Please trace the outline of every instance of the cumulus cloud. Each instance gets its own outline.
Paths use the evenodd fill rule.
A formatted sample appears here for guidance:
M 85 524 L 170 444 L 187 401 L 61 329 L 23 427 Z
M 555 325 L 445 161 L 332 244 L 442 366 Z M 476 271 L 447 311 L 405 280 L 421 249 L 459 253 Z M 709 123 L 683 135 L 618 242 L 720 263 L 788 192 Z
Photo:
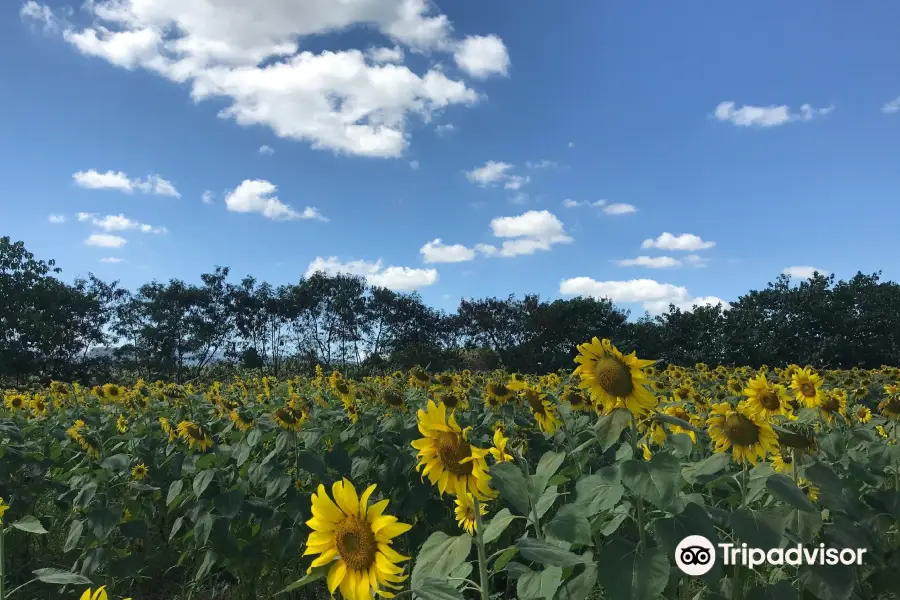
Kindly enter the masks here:
M 258 153 L 262 155 L 271 155 L 275 153 L 275 149 L 268 145 L 263 145 L 258 148 Z
M 664 250 L 681 251 L 697 251 L 711 248 L 715 246 L 715 241 L 705 241 L 693 234 L 688 234 L 674 235 L 668 232 L 664 232 L 655 239 L 645 239 L 640 246 L 644 249 L 653 248 Z
M 779 105 L 761 106 L 745 105 L 738 107 L 734 101 L 725 101 L 717 105 L 713 115 L 717 120 L 728 122 L 741 127 L 753 127 L 766 128 L 778 126 L 791 122 L 805 122 L 828 114 L 834 110 L 833 106 L 818 108 L 813 107 L 809 104 L 803 104 L 798 112 L 792 112 L 787 105 Z
M 172 183 L 155 174 L 144 178 L 132 179 L 124 172 L 111 170 L 101 173 L 96 170 L 92 169 L 87 171 L 79 171 L 73 174 L 73 180 L 77 186 L 88 189 L 114 189 L 128 193 L 131 193 L 136 190 L 148 194 L 180 198 L 181 196 Z
M 520 255 L 530 255 L 537 251 L 549 251 L 553 245 L 573 242 L 573 238 L 566 233 L 562 222 L 554 215 L 547 210 L 537 211 L 532 210 L 521 215 L 509 217 L 499 217 L 492 220 L 490 224 L 494 236 L 498 238 L 509 238 L 504 240 L 499 248 L 489 244 L 477 244 L 475 249 L 485 255 L 490 256 L 512 257 Z
M 881 111 L 886 114 L 890 114 L 900 112 L 900 95 L 898 97 L 886 103 L 882 106 Z
M 214 200 L 215 194 L 209 190 L 205 190 L 201 197 L 201 201 L 205 204 L 212 204 Z
M 637 256 L 639 257 L 628 259 L 623 259 L 615 261 L 616 265 L 625 267 L 630 266 L 638 266 L 650 268 L 669 268 L 681 266 L 682 262 L 678 259 L 666 256 L 653 257 L 647 256 Z
M 120 236 L 109 234 L 93 233 L 85 240 L 85 244 L 89 246 L 105 248 L 121 248 L 127 243 L 126 239 Z
M 420 164 L 418 160 L 413 160 L 409 162 L 409 164 L 410 168 L 417 171 L 420 166 Z
M 623 203 L 612 203 L 604 206 L 602 209 L 605 214 L 616 216 L 630 214 L 637 212 L 637 208 L 631 204 Z
M 125 260 L 124 259 L 119 257 L 105 257 L 100 259 L 101 264 L 102 263 L 115 264 L 121 263 Z
M 384 287 L 399 292 L 407 292 L 435 284 L 438 280 L 438 274 L 436 269 L 420 269 L 398 266 L 385 267 L 380 259 L 374 263 L 361 260 L 342 262 L 335 256 L 326 258 L 316 257 L 308 266 L 305 277 L 310 277 L 317 272 L 322 272 L 328 275 L 346 274 L 364 277 L 369 285 Z
M 444 124 L 439 124 L 435 127 L 435 131 L 440 135 L 446 134 L 451 132 L 455 130 L 455 126 L 451 123 Z
M 690 295 L 686 287 L 663 283 L 650 279 L 637 279 L 621 281 L 597 281 L 589 277 L 577 277 L 563 280 L 560 284 L 560 294 L 566 296 L 582 296 L 596 298 L 607 298 L 615 303 L 638 303 L 650 314 L 659 314 L 667 311 L 670 303 L 685 311 L 691 311 L 694 306 L 722 304 L 725 309 L 729 308 L 729 304 L 715 296 L 694 297 Z
M 189 88 L 193 100 L 221 99 L 225 105 L 218 115 L 244 125 L 268 126 L 278 137 L 308 142 L 315 148 L 350 154 L 383 157 L 400 157 L 409 142 L 408 127 L 415 116 L 427 122 L 435 112 L 452 105 L 474 105 L 480 97 L 464 80 L 448 78 L 437 65 L 416 72 L 404 64 L 403 47 L 419 52 L 443 53 L 456 59 L 462 71 L 478 78 L 507 71 L 509 62 L 504 43 L 497 36 L 470 36 L 461 40 L 453 39 L 451 22 L 427 0 L 355 0 L 351 2 L 328 0 L 271 0 L 239 3 L 232 0 L 193 0 L 187 3 L 162 0 L 94 0 L 83 4 L 89 18 L 88 26 L 67 26 L 62 37 L 81 54 L 99 58 L 124 69 L 143 69 Z M 357 26 L 371 26 L 398 45 L 382 48 L 300 51 L 308 39 Z M 49 8 L 37 3 L 23 17 L 41 22 Z
M 559 164 L 555 161 L 550 160 L 546 159 L 542 159 L 538 161 L 526 161 L 525 164 L 526 168 L 531 169 L 555 169 L 559 167 Z
M 65 223 L 66 219 L 65 215 L 59 214 L 49 214 L 48 221 L 52 224 L 61 224 Z
M 225 196 L 225 203 L 228 211 L 242 213 L 258 213 L 269 219 L 276 220 L 311 219 L 327 222 L 328 220 L 315 207 L 306 207 L 302 212 L 298 212 L 289 205 L 285 204 L 275 195 L 278 187 L 266 180 L 244 180 L 240 185 Z
M 461 244 L 446 245 L 441 242 L 440 238 L 437 238 L 425 244 L 420 250 L 425 263 L 448 263 L 463 262 L 473 260 L 476 255 L 476 251 Z
M 120 232 L 132 230 L 138 230 L 145 233 L 163 234 L 167 233 L 167 228 L 162 226 L 154 226 L 136 221 L 127 217 L 123 214 L 113 215 L 107 215 L 101 218 L 87 213 L 78 213 L 78 221 L 85 221 L 90 220 L 92 225 L 108 233 L 113 232 Z
M 510 61 L 507 49 L 502 40 L 497 35 L 490 35 L 484 36 L 475 35 L 467 37 L 458 44 L 454 55 L 454 59 L 458 67 L 471 76 L 477 78 L 482 79 L 494 74 L 507 75 Z
M 792 278 L 801 279 L 809 279 L 817 272 L 826 276 L 831 274 L 830 271 L 811 266 L 790 266 L 783 269 L 782 273 Z
M 508 172 L 515 167 L 511 164 L 500 161 L 489 160 L 483 166 L 475 168 L 470 171 L 466 172 L 466 176 L 469 181 L 484 187 L 497 184 L 505 180 L 509 177 Z

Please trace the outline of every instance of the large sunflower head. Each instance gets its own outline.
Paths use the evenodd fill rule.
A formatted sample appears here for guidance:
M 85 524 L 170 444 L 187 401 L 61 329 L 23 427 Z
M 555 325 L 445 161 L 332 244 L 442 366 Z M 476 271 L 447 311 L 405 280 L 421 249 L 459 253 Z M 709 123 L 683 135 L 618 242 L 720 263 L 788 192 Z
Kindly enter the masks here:
M 139 481 L 145 479 L 149 473 L 148 467 L 143 463 L 139 463 L 132 468 L 131 473 L 134 480 Z
M 202 453 L 212 446 L 212 439 L 203 427 L 198 424 L 188 420 L 184 420 L 179 423 L 177 427 L 178 435 L 187 443 L 190 449 L 198 448 Z
M 541 392 L 539 388 L 531 386 L 527 386 L 522 393 L 522 397 L 528 405 L 540 429 L 549 435 L 553 435 L 562 422 L 557 418 L 557 408 L 545 394 Z
M 28 402 L 27 396 L 19 393 L 5 394 L 5 403 L 8 410 L 17 411 L 24 409 Z
M 574 358 L 578 365 L 573 373 L 581 379 L 580 387 L 587 389 L 597 405 L 602 405 L 605 413 L 611 411 L 620 400 L 635 416 L 650 411 L 657 403 L 656 399 L 646 386 L 648 382 L 642 370 L 656 361 L 638 359 L 634 353 L 623 355 L 608 339 L 600 340 L 595 338 L 590 342 L 577 346 L 579 355 Z
M 285 406 L 275 410 L 272 414 L 273 418 L 280 427 L 288 430 L 299 431 L 306 420 L 307 416 L 304 411 Z
M 900 396 L 896 395 L 887 398 L 880 402 L 877 409 L 886 417 L 890 419 L 896 419 L 900 418 Z
M 392 597 L 391 589 L 400 589 L 400 585 L 407 577 L 398 563 L 410 560 L 392 548 L 393 539 L 409 530 L 411 525 L 398 522 L 396 517 L 383 513 L 390 502 L 386 499 L 369 506 L 369 500 L 376 486 L 371 484 L 359 497 L 353 484 L 347 478 L 333 483 L 331 500 L 324 485 L 319 485 L 316 493 L 311 495 L 311 518 L 306 523 L 312 530 L 307 540 L 304 555 L 318 555 L 308 569 L 330 565 L 326 579 L 328 590 L 333 595 L 338 589 L 345 600 L 366 600 L 372 598 L 373 593 L 386 597 Z
M 834 423 L 838 417 L 845 418 L 846 416 L 847 394 L 841 390 L 822 391 L 822 401 L 820 405 L 820 409 L 823 417 L 830 423 Z
M 453 413 L 447 419 L 447 406 L 429 401 L 425 410 L 421 409 L 417 412 L 419 432 L 424 436 L 410 444 L 419 451 L 417 457 L 417 470 L 422 470 L 423 477 L 427 475 L 431 483 L 437 486 L 440 493 L 448 493 L 458 495 L 470 492 L 481 500 L 485 500 L 495 497 L 496 493 L 489 487 L 490 477 L 486 460 L 488 451 L 471 445 L 467 439 L 468 429 L 463 430 L 457 423 Z
M 707 421 L 708 430 L 716 452 L 724 452 L 731 448 L 733 459 L 737 462 L 748 462 L 755 465 L 758 459 L 765 459 L 767 453 L 776 452 L 778 440 L 770 424 L 764 419 L 743 406 L 735 408 L 727 403 L 720 403 L 713 406 Z
M 475 498 L 469 493 L 457 496 L 455 500 L 455 516 L 459 526 L 474 537 L 477 527 L 476 520 Z M 481 516 L 487 515 L 485 504 L 479 503 L 479 511 Z
M 502 382 L 491 381 L 486 384 L 484 401 L 489 407 L 496 408 L 501 406 L 507 402 L 511 396 L 513 392 Z
M 854 410 L 854 414 L 856 418 L 860 423 L 865 424 L 869 422 L 872 418 L 872 414 L 871 410 L 867 407 L 863 405 L 858 405 Z
M 812 372 L 812 368 L 808 368 L 798 369 L 793 372 L 791 383 L 791 388 L 794 392 L 795 398 L 803 405 L 809 408 L 813 408 L 819 405 L 822 400 L 821 388 L 822 381 L 819 375 Z
M 765 420 L 777 415 L 789 417 L 793 414 L 786 388 L 782 385 L 768 382 L 764 373 L 750 379 L 743 393 L 746 398 L 746 406 L 753 412 L 760 414 Z

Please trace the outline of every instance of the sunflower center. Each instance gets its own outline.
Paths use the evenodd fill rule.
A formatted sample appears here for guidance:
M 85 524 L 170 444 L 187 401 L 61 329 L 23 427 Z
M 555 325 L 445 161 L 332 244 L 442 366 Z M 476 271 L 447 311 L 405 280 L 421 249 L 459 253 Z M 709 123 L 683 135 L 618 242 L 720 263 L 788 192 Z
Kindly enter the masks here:
M 621 361 L 613 357 L 605 357 L 598 361 L 595 368 L 595 376 L 597 381 L 606 393 L 614 397 L 627 397 L 632 393 L 634 386 L 629 368 Z
M 829 413 L 837 411 L 840 407 L 840 403 L 837 399 L 833 397 L 828 397 L 822 404 L 822 410 Z
M 347 395 L 349 392 L 349 388 L 345 382 L 341 381 L 340 381 L 335 385 L 335 389 L 342 395 Z
M 811 397 L 815 396 L 815 387 L 812 383 L 807 382 L 800 384 L 800 390 L 803 395 L 807 397 Z
M 857 410 L 857 413 L 858 417 L 862 418 L 866 417 L 867 413 L 867 412 L 866 408 L 862 407 Z
M 455 394 L 451 393 L 446 393 L 441 395 L 441 401 L 449 408 L 455 408 L 459 403 L 459 398 Z
M 375 561 L 377 546 L 374 534 L 368 524 L 355 517 L 351 517 L 344 520 L 337 526 L 334 536 L 335 544 L 341 558 L 353 571 L 367 571 Z
M 780 401 L 777 394 L 771 390 L 765 390 L 760 392 L 758 396 L 759 403 L 767 410 L 776 410 L 780 408 Z
M 463 440 L 461 434 L 454 432 L 442 432 L 437 439 L 437 444 L 438 455 L 444 468 L 454 475 L 459 476 L 471 475 L 472 471 L 472 462 L 462 463 L 459 462 L 471 456 L 471 448 L 469 444 Z
M 750 419 L 738 413 L 734 413 L 725 418 L 725 431 L 728 438 L 733 444 L 741 446 L 751 446 L 759 441 L 759 429 Z
M 886 407 L 887 411 L 894 413 L 900 413 L 900 397 L 891 397 L 888 401 Z
M 21 408 L 23 404 L 23 399 L 20 397 L 14 397 L 12 400 L 12 406 L 15 408 Z
M 398 393 L 389 390 L 384 393 L 384 399 L 385 403 L 391 406 L 400 406 L 403 402 L 403 398 Z
M 540 415 L 547 413 L 539 394 L 532 390 L 527 390 L 524 395 L 526 400 L 534 413 Z

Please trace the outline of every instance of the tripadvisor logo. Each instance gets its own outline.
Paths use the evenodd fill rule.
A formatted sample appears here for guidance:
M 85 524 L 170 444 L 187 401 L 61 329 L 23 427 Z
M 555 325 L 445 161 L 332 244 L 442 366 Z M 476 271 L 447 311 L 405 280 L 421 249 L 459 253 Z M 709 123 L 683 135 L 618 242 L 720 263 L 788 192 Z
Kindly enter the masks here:
M 828 548 L 822 543 L 813 547 L 806 547 L 801 544 L 784 548 L 775 548 L 767 551 L 760 548 L 749 547 L 745 542 L 739 546 L 731 543 L 716 544 L 721 550 L 722 565 L 743 565 L 752 569 L 762 565 L 789 565 L 793 566 L 806 565 L 861 565 L 867 549 L 861 548 Z M 680 570 L 688 575 L 699 576 L 706 574 L 714 567 L 717 558 L 715 547 L 707 538 L 697 535 L 684 537 L 676 548 L 675 561 Z

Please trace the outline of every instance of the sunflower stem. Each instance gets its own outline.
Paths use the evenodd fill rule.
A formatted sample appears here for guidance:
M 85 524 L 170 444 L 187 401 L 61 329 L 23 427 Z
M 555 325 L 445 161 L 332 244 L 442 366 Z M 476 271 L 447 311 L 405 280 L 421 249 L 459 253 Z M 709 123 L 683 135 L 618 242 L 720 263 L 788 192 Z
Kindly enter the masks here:
M 481 596 L 482 600 L 489 600 L 489 583 L 487 561 L 483 536 L 483 521 L 481 513 L 481 506 L 478 498 L 473 496 L 474 502 L 475 524 L 475 540 L 477 549 L 479 565 L 480 585 Z
M 642 550 L 646 548 L 646 543 L 645 520 L 643 501 L 640 497 L 635 496 L 635 501 L 637 512 L 640 546 Z M 631 418 L 631 424 L 630 439 L 632 450 L 632 458 L 636 457 L 638 452 L 637 439 L 637 429 L 636 418 L 633 412 L 629 411 Z

